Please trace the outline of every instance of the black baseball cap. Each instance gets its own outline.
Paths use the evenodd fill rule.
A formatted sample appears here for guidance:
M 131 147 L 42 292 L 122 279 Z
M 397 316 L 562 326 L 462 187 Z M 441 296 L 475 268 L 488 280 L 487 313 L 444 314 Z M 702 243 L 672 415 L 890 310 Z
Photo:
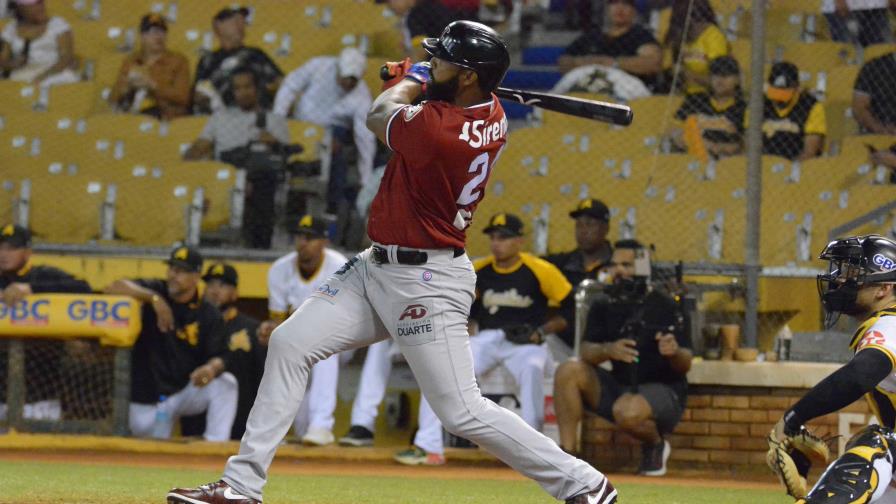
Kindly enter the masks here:
M 295 234 L 300 234 L 305 235 L 311 238 L 329 238 L 329 232 L 327 222 L 321 218 L 310 214 L 305 214 L 299 221 L 297 226 L 294 231 Z
M 498 213 L 491 217 L 489 224 L 483 231 L 484 234 L 498 233 L 503 236 L 508 237 L 516 237 L 524 235 L 524 226 L 523 222 L 518 216 L 507 213 Z
M 771 87 L 778 88 L 793 88 L 798 87 L 800 83 L 799 78 L 799 70 L 795 64 L 785 61 L 781 61 L 773 65 L 769 74 L 768 83 Z
M 739 64 L 735 58 L 731 56 L 722 56 L 714 59 L 710 62 L 709 69 L 711 75 L 720 75 L 727 76 L 740 74 Z
M 168 28 L 167 23 L 164 17 L 160 15 L 155 13 L 151 13 L 143 16 L 140 22 L 140 32 L 143 33 L 148 31 L 154 27 L 158 27 L 167 32 Z
M 238 274 L 235 268 L 230 264 L 222 262 L 216 262 L 209 267 L 202 279 L 206 282 L 213 280 L 217 280 L 235 287 L 238 285 Z
M 18 225 L 8 224 L 0 228 L 0 243 L 8 243 L 18 249 L 31 247 L 31 232 L 26 228 Z
M 608 223 L 610 219 L 610 212 L 608 207 L 600 200 L 593 198 L 587 198 L 580 201 L 574 210 L 569 213 L 570 218 L 577 218 L 584 215 L 586 215 Z
M 200 272 L 203 264 L 203 257 L 197 249 L 187 246 L 179 246 L 172 251 L 170 257 L 166 262 L 171 266 L 178 267 L 193 272 Z
M 222 9 L 217 12 L 213 19 L 214 22 L 224 21 L 236 15 L 240 15 L 248 19 L 250 15 L 250 9 L 244 6 L 237 6 L 235 7 L 230 7 Z

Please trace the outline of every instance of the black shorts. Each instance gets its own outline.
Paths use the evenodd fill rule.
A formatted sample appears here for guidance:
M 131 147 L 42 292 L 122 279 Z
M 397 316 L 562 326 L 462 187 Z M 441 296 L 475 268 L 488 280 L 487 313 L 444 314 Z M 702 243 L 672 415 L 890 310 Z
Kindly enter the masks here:
M 645 398 L 652 410 L 652 414 L 660 434 L 663 435 L 671 433 L 682 417 L 684 409 L 683 402 L 676 391 L 670 386 L 664 383 L 652 382 L 638 385 L 637 393 Z M 594 413 L 614 423 L 613 405 L 619 397 L 628 392 L 628 388 L 620 384 L 610 372 L 598 366 L 596 369 L 600 383 L 600 399 L 597 409 Z

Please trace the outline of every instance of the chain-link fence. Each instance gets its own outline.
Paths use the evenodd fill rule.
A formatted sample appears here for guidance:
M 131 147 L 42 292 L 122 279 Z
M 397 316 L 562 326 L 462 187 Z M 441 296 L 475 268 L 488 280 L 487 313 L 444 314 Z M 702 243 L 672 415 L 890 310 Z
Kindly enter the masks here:
M 632 237 L 655 246 L 655 260 L 683 263 L 709 323 L 742 322 L 746 313 L 739 266 L 746 262 L 749 104 L 751 76 L 752 3 L 740 0 L 616 1 L 390 0 L 384 3 L 350 0 L 250 0 L 243 6 L 220 0 L 48 0 L 35 2 L 8 0 L 2 21 L 0 129 L 0 220 L 30 226 L 37 243 L 165 247 L 178 240 L 224 247 L 288 248 L 288 230 L 306 210 L 330 215 L 337 244 L 354 250 L 364 245 L 364 218 L 387 154 L 363 125 L 363 115 L 379 89 L 379 68 L 383 61 L 422 57 L 420 39 L 437 35 L 450 19 L 475 18 L 495 26 L 508 40 L 514 60 L 504 86 L 555 91 L 630 103 L 635 113 L 634 125 L 624 129 L 506 104 L 512 132 L 468 236 L 472 255 L 488 253 L 482 223 L 494 212 L 516 212 L 530 225 L 531 249 L 540 254 L 577 248 L 573 220 L 567 214 L 586 196 L 603 200 L 610 209 L 609 241 Z M 761 136 L 761 221 L 760 262 L 765 269 L 759 285 L 759 345 L 764 350 L 787 323 L 797 332 L 818 330 L 820 315 L 810 279 L 817 254 L 832 235 L 894 232 L 896 148 L 896 61 L 888 2 L 866 11 L 839 11 L 832 1 L 766 1 Z

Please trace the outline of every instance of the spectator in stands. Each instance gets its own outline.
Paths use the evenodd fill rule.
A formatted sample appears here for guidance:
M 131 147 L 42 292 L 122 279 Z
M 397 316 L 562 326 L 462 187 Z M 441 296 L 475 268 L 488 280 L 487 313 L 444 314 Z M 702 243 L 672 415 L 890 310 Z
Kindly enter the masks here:
M 142 328 L 132 352 L 130 427 L 132 434 L 141 437 L 169 438 L 174 420 L 183 415 L 206 413 L 205 439 L 211 441 L 229 441 L 238 403 L 238 385 L 233 375 L 226 371 L 224 358 L 227 350 L 227 337 L 221 315 L 215 307 L 200 297 L 198 287 L 203 259 L 199 251 L 190 247 L 182 246 L 174 249 L 168 259 L 167 279 L 117 280 L 106 289 L 106 293 L 130 296 L 142 302 Z
M 289 133 L 285 118 L 263 109 L 258 99 L 258 76 L 250 70 L 243 67 L 231 73 L 232 90 L 235 100 L 234 105 L 215 112 L 210 118 L 199 137 L 184 153 L 184 160 L 215 159 L 230 163 L 241 168 L 249 168 L 248 163 L 253 163 L 260 158 L 254 155 L 264 150 L 270 152 L 278 149 L 280 145 L 289 143 Z M 255 248 L 268 248 L 273 233 L 274 219 L 274 197 L 281 166 L 256 166 L 249 171 L 244 224 L 245 238 L 248 246 Z M 261 155 L 261 162 L 269 158 Z
M 223 320 L 223 330 L 226 337 L 227 351 L 223 358 L 227 370 L 235 377 L 239 387 L 238 405 L 234 422 L 231 430 L 230 439 L 235 440 L 241 439 L 245 429 L 246 420 L 254 402 L 259 384 L 263 373 L 266 354 L 266 340 L 262 343 L 258 337 L 259 321 L 239 311 L 237 304 L 239 298 L 238 287 L 239 278 L 236 269 L 228 263 L 219 262 L 209 266 L 203 278 L 206 287 L 203 299 L 220 310 Z
M 672 53 L 675 64 L 681 60 L 681 80 L 685 94 L 691 94 L 709 91 L 709 65 L 712 60 L 730 54 L 730 47 L 724 34 L 717 24 L 715 14 L 708 0 L 694 0 L 693 2 L 677 1 L 673 3 L 669 29 L 664 40 L 664 48 Z
M 548 255 L 545 259 L 556 266 L 575 289 L 586 279 L 597 280 L 599 271 L 611 260 L 613 249 L 607 238 L 609 229 L 610 211 L 602 201 L 592 198 L 587 198 L 580 201 L 574 210 L 569 213 L 570 218 L 575 219 L 575 240 L 577 247 L 572 251 Z M 574 336 L 575 306 L 571 299 L 562 305 L 561 313 L 570 324 L 557 334 L 568 348 L 567 352 L 571 357 L 574 344 Z
M 140 20 L 141 46 L 137 51 L 125 58 L 120 68 L 117 80 L 111 91 L 109 102 L 119 109 L 131 112 L 147 114 L 165 120 L 189 114 L 190 88 L 191 88 L 189 64 L 185 56 L 179 53 L 168 50 L 166 46 L 168 26 L 163 16 L 156 14 L 146 14 Z
M 213 29 L 219 44 L 219 48 L 203 56 L 198 63 L 193 90 L 193 99 L 194 111 L 200 113 L 208 113 L 233 104 L 235 100 L 232 87 L 232 75 L 235 69 L 249 69 L 263 85 L 259 89 L 259 101 L 263 107 L 269 108 L 284 74 L 265 52 L 259 48 L 244 46 L 245 32 L 249 10 L 243 7 L 221 9 L 213 18 Z
M 91 289 L 88 283 L 52 266 L 32 264 L 31 232 L 27 229 L 18 225 L 8 224 L 0 228 L 0 299 L 7 306 L 19 305 L 29 295 L 41 293 L 90 293 Z M 23 416 L 28 419 L 58 420 L 61 416 L 62 408 L 59 398 L 62 385 L 60 370 L 65 347 L 61 342 L 45 340 L 27 344 L 25 351 L 25 404 Z M 0 420 L 6 416 L 6 387 L 0 387 Z M 0 345 L 0 369 L 5 375 L 6 355 L 4 346 Z
M 619 429 L 642 441 L 642 458 L 638 473 L 658 477 L 665 473 L 671 445 L 664 438 L 674 430 L 685 408 L 687 388 L 686 374 L 690 368 L 692 357 L 686 319 L 675 301 L 669 296 L 651 288 L 645 272 L 637 271 L 636 258 L 645 248 L 636 240 L 624 240 L 615 243 L 610 271 L 613 283 L 606 288 L 608 302 L 595 303 L 589 312 L 586 339 L 581 346 L 581 356 L 559 365 L 554 380 L 554 401 L 562 449 L 572 453 L 577 449 L 577 427 L 586 409 L 614 423 Z M 608 361 L 612 364 L 610 372 L 599 365 Z
M 459 14 L 446 7 L 438 0 L 388 0 L 388 6 L 401 20 L 401 28 L 402 42 L 406 55 L 411 57 L 413 61 L 419 61 L 430 58 L 422 46 L 423 39 L 430 37 L 438 37 L 447 25 L 460 18 Z
M 743 138 L 745 118 L 747 104 L 743 98 L 740 83 L 740 73 L 737 61 L 732 56 L 721 56 L 710 63 L 710 89 L 708 93 L 701 92 L 688 95 L 674 116 L 678 123 L 671 131 L 669 135 L 675 147 L 681 151 L 686 151 L 703 159 L 710 157 L 716 159 L 741 153 L 743 149 Z
M 764 154 L 780 156 L 795 160 L 803 160 L 812 158 L 821 154 L 826 134 L 826 122 L 824 106 L 808 91 L 800 88 L 799 73 L 797 66 L 789 62 L 778 62 L 773 65 L 770 71 L 764 104 L 764 114 L 762 128 Z
M 0 51 L 0 72 L 11 80 L 45 86 L 77 82 L 79 77 L 76 71 L 77 63 L 74 51 L 74 41 L 70 25 L 61 17 L 48 15 L 44 0 L 14 0 L 13 8 L 14 20 L 6 25 L 0 33 L 0 38 L 5 43 Z
M 856 119 L 863 130 L 870 133 L 896 135 L 896 81 L 893 77 L 896 73 L 896 52 L 892 52 L 871 60 L 864 64 L 855 82 L 853 95 L 852 106 Z
M 332 130 L 334 143 L 333 148 L 334 153 L 328 184 L 328 213 L 336 213 L 340 203 L 345 202 L 347 207 L 353 207 L 358 187 L 349 188 L 346 150 L 353 141 L 356 150 L 357 168 L 361 186 L 370 183 L 377 145 L 375 136 L 366 126 L 366 115 L 372 101 L 370 92 L 363 79 L 367 63 L 366 58 L 360 50 L 350 47 L 342 50 L 338 57 L 326 56 L 313 58 L 287 76 L 277 93 L 273 111 L 280 116 L 291 116 L 298 120 L 310 122 Z
M 587 31 L 575 40 L 566 49 L 564 55 L 559 58 L 558 65 L 561 71 L 567 72 L 577 67 L 589 65 L 598 65 L 622 70 L 641 79 L 647 87 L 652 87 L 662 69 L 662 52 L 658 42 L 648 30 L 638 23 L 638 15 L 634 0 L 610 0 L 607 8 L 609 25 L 606 31 L 596 28 Z
M 832 40 L 840 42 L 857 42 L 863 46 L 893 41 L 893 36 L 888 9 L 891 0 L 823 0 L 821 9 L 827 21 Z M 854 32 L 850 27 L 851 23 L 855 24 Z

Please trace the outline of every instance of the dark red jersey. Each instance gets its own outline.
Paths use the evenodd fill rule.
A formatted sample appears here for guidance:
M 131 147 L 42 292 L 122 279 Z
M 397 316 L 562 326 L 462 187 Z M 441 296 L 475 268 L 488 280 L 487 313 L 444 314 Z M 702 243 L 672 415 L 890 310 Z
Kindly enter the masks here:
M 465 108 L 440 101 L 424 102 L 418 105 L 408 105 L 398 110 L 389 121 L 386 133 L 387 144 L 394 153 L 388 163 L 378 192 L 371 206 L 368 228 L 369 238 L 378 243 L 415 248 L 462 248 L 465 244 L 465 229 L 469 226 L 476 207 L 485 194 L 485 187 L 492 169 L 506 141 L 507 121 L 499 100 L 493 94 L 490 102 Z

